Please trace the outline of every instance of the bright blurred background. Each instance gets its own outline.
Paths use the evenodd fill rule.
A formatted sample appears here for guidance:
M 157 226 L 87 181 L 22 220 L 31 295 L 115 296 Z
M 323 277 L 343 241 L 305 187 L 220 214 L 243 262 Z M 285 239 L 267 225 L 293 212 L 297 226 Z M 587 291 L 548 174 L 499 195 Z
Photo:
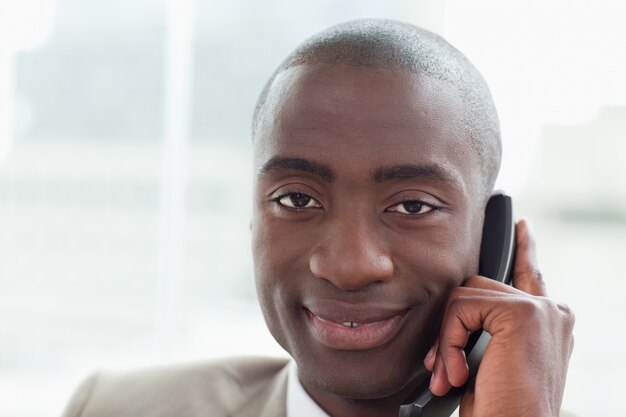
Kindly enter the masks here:
M 59 415 L 77 383 L 94 369 L 137 367 L 166 362 L 199 360 L 234 354 L 283 354 L 267 333 L 257 305 L 253 285 L 248 227 L 251 208 L 250 119 L 257 95 L 274 68 L 302 39 L 335 23 L 364 16 L 402 19 L 440 33 L 470 57 L 488 79 L 500 111 L 506 151 L 499 185 L 515 197 L 517 215 L 531 218 L 539 240 L 540 262 L 552 296 L 571 305 L 577 313 L 576 342 L 563 406 L 583 416 L 623 417 L 626 338 L 624 331 L 626 278 L 621 262 L 626 254 L 626 8 L 624 0 L 587 1 L 565 0 L 506 2 L 491 0 L 399 0 L 395 1 L 333 0 L 201 1 L 183 0 L 0 0 L 0 416 L 23 417 Z

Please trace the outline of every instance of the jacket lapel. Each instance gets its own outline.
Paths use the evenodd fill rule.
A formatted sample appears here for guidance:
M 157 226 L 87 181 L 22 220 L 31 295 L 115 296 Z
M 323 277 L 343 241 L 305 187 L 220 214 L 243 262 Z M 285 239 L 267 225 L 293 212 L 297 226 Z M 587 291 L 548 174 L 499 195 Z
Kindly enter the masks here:
M 286 363 L 286 364 L 277 375 L 273 382 L 273 386 L 261 411 L 258 415 L 258 417 L 286 417 L 286 397 L 289 362 Z

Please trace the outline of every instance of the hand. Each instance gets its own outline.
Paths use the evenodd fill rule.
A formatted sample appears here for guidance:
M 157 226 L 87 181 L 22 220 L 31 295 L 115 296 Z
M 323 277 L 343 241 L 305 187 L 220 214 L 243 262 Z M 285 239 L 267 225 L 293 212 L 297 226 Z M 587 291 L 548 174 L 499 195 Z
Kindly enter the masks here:
M 548 298 L 543 280 L 536 263 L 535 244 L 526 222 L 522 220 L 516 226 L 516 249 L 513 276 L 513 287 L 479 276 L 470 277 L 463 287 L 455 288 L 449 297 L 439 337 L 424 361 L 426 368 L 432 371 L 431 390 L 434 395 L 444 395 L 452 386 L 459 387 L 467 381 L 469 373 L 463 348 L 467 341 L 469 332 L 483 328 L 492 335 L 475 379 L 470 381 L 461 402 L 460 417 L 493 417 L 497 416 L 554 417 L 559 415 L 569 359 L 573 348 L 573 335 L 574 315 L 569 308 Z

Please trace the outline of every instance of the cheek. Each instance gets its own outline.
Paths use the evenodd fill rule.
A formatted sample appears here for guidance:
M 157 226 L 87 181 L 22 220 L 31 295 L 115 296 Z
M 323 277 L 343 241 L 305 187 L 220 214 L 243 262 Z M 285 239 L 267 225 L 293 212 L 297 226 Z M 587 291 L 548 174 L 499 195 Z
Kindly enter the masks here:
M 291 351 L 290 335 L 296 334 L 294 329 L 295 317 L 299 313 L 298 296 L 303 279 L 306 279 L 306 270 L 307 264 L 304 254 L 308 252 L 301 239 L 294 239 L 293 233 L 280 227 L 272 222 L 271 215 L 267 218 L 261 217 L 253 221 L 252 236 L 252 246 L 257 294 L 265 320 L 270 331 L 274 337 L 285 350 Z
M 475 242 L 475 238 L 470 232 L 470 228 L 466 225 L 455 224 L 454 227 L 438 227 L 434 229 L 401 234 L 394 239 L 394 256 L 398 271 L 395 272 L 401 276 L 406 276 L 408 281 L 415 280 L 419 282 L 433 298 L 439 298 L 452 288 L 462 285 L 465 279 L 472 275 L 477 267 L 479 241 Z
M 287 302 L 284 296 L 286 281 L 280 279 L 280 273 L 269 258 L 271 255 L 263 243 L 259 242 L 260 248 L 255 246 L 259 243 L 255 242 L 254 259 L 255 257 L 255 277 L 257 296 L 266 324 L 270 332 L 282 347 L 287 350 L 287 341 L 284 335 L 288 334 L 285 311 L 287 310 Z
M 257 282 L 275 286 L 277 281 L 286 286 L 297 283 L 299 277 L 304 273 L 303 269 L 308 267 L 306 260 L 310 245 L 310 240 L 302 227 L 291 227 L 270 213 L 262 214 L 253 222 L 252 233 L 252 249 Z
M 425 303 L 424 315 L 420 315 L 421 322 L 415 333 L 415 340 L 412 345 L 421 347 L 418 355 L 421 360 L 439 332 L 440 326 L 448 297 L 451 290 L 463 284 L 464 280 L 469 277 L 468 272 L 477 261 L 473 260 L 474 255 L 469 240 L 465 239 L 465 234 L 440 229 L 435 233 L 426 233 L 415 235 L 403 236 L 395 240 L 394 247 L 394 254 L 397 278 L 402 291 L 407 295 L 414 291 Z

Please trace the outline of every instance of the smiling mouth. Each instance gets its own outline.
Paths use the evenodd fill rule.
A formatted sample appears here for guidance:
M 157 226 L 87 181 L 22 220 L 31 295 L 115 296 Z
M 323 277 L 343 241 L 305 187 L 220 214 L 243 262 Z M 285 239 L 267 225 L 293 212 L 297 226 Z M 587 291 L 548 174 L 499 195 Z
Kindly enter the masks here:
M 327 314 L 318 312 L 314 313 L 309 308 L 305 308 L 309 328 L 314 338 L 320 343 L 333 349 L 357 351 L 368 350 L 384 345 L 394 338 L 402 326 L 408 310 L 392 310 L 380 312 L 368 317 L 359 317 L 349 310 Z M 345 320 L 350 314 L 354 315 L 354 319 Z

